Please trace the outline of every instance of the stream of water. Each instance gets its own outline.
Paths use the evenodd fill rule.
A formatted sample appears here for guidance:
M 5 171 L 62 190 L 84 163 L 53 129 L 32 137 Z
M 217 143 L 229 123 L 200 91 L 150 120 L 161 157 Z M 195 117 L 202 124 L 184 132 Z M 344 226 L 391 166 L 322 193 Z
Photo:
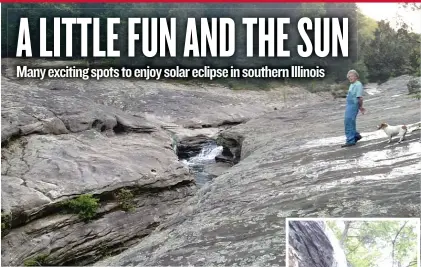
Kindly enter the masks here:
M 199 154 L 186 160 L 182 160 L 183 163 L 187 165 L 196 177 L 196 183 L 199 187 L 212 180 L 216 175 L 209 174 L 205 168 L 207 165 L 216 164 L 215 157 L 222 154 L 223 147 L 217 145 L 215 141 L 210 141 L 209 143 L 205 144 Z

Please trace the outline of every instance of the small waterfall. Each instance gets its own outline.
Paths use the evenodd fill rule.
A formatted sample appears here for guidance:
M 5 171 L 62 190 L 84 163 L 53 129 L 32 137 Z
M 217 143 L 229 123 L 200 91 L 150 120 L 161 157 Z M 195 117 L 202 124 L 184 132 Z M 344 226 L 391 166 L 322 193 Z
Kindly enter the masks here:
M 205 166 L 216 163 L 215 157 L 222 154 L 223 148 L 222 146 L 218 146 L 215 141 L 210 141 L 203 146 L 199 154 L 186 160 L 181 161 L 191 169 L 195 176 L 197 185 L 201 186 L 215 177 L 205 171 Z
M 215 162 L 215 157 L 219 155 L 221 155 L 223 148 L 222 146 L 217 146 L 216 142 L 210 142 L 203 146 L 203 147 L 199 154 L 187 160 L 183 161 L 188 165 L 202 164 L 211 163 Z

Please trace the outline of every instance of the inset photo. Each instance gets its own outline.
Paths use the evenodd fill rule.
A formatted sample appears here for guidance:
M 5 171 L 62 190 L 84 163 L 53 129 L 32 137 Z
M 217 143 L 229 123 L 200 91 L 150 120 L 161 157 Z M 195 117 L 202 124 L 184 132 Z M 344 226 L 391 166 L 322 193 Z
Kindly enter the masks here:
M 301 218 L 286 218 L 286 267 L 420 267 L 420 218 L 414 218 Z

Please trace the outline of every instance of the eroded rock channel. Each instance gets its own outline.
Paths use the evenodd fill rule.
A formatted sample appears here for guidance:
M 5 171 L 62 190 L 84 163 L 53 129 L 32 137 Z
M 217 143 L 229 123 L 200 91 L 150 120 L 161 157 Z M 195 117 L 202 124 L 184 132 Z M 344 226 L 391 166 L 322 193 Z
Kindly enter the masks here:
M 186 165 L 190 169 L 196 180 L 196 184 L 200 187 L 218 176 L 222 174 L 236 163 L 234 157 L 229 148 L 223 146 L 217 142 L 217 140 L 210 138 L 206 138 L 197 145 L 197 141 L 193 141 L 193 145 L 185 145 L 185 142 L 175 148 L 182 163 Z M 195 137 L 200 140 L 204 137 Z
M 364 137 L 357 146 L 347 149 L 339 147 L 344 142 L 343 131 L 344 99 L 339 99 L 316 102 L 304 101 L 305 105 L 284 109 L 258 116 L 243 124 L 232 127 L 220 134 L 238 142 L 237 136 L 241 137 L 240 162 L 201 188 L 196 195 L 189 199 L 180 210 L 134 247 L 112 258 L 99 262 L 97 266 L 183 266 L 187 265 L 262 266 L 285 266 L 285 217 L 420 217 L 421 209 L 419 204 L 421 164 L 419 160 L 421 156 L 420 132 L 413 128 L 403 143 L 386 144 L 387 138 L 381 131 L 375 130 L 378 123 L 385 120 L 392 125 L 402 123 L 411 124 L 419 122 L 419 101 L 408 96 L 407 83 L 411 77 L 402 76 L 369 90 L 365 96 L 365 106 L 368 112 L 358 119 L 358 128 Z
M 183 164 L 184 164 L 190 169 L 196 180 L 196 184 L 200 187 L 220 175 L 240 161 L 241 141 L 241 137 L 237 136 L 236 139 L 223 135 L 232 126 L 241 124 L 241 122 L 233 122 L 229 123 L 225 122 L 217 128 L 215 127 L 207 127 L 188 132 L 188 135 L 184 130 L 184 135 L 171 132 L 173 139 L 173 149 Z
M 84 265 L 96 262 L 100 265 L 122 266 L 127 265 L 145 266 L 203 264 L 243 266 L 252 264 L 284 266 L 284 218 L 292 216 L 407 217 L 420 216 L 419 198 L 420 150 L 419 136 L 414 132 L 400 145 L 384 144 L 382 135 L 375 130 L 375 125 L 385 118 L 392 125 L 406 120 L 410 123 L 419 121 L 419 101 L 406 96 L 408 76 L 397 78 L 378 88 L 383 94 L 367 96 L 367 114 L 358 121 L 364 138 L 358 146 L 345 151 L 339 147 L 343 140 L 343 99 L 333 100 L 323 95 L 312 94 L 301 88 L 285 88 L 266 91 L 234 91 L 216 85 L 183 85 L 179 83 L 106 79 L 98 81 L 66 80 L 16 80 L 7 71 L 2 78 L 2 265 Z M 396 95 L 392 109 L 385 109 L 391 97 Z M 16 62 L 5 60 L 11 70 Z M 392 110 L 397 105 L 399 112 Z
M 215 142 L 220 130 L 236 125 L 273 109 L 277 93 L 263 97 L 255 92 L 241 95 L 221 87 L 197 85 L 188 86 L 162 82 L 129 81 L 114 79 L 98 81 L 66 80 L 47 80 L 43 81 L 14 79 L 13 72 L 15 60 L 2 60 L 2 194 L 2 265 L 85 265 L 116 254 L 134 245 L 150 233 L 190 199 L 203 184 L 225 171 L 233 163 L 209 161 L 220 150 Z M 248 108 L 257 96 L 263 102 L 252 110 Z M 178 154 L 174 149 L 174 137 L 178 138 Z M 41 60 L 41 65 L 50 63 Z M 201 141 L 201 134 L 207 137 Z M 230 161 L 229 157 L 220 160 Z M 25 60 L 25 65 L 32 64 Z

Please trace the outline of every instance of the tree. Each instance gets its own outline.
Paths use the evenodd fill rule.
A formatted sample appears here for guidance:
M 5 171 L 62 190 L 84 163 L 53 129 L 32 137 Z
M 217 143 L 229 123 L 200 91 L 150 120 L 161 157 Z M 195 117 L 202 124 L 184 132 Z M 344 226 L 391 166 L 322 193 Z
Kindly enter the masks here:
M 47 45 L 50 50 L 54 42 L 52 22 L 54 17 L 93 17 L 100 18 L 100 28 L 105 37 L 107 25 L 106 17 L 121 17 L 121 25 L 115 27 L 119 32 L 119 39 L 116 45 L 121 52 L 121 58 L 103 59 L 93 58 L 85 59 L 105 65 L 112 64 L 137 67 L 141 66 L 170 67 L 174 66 L 189 67 L 206 65 L 219 68 L 234 66 L 240 68 L 252 68 L 266 66 L 280 68 L 298 65 L 309 67 L 317 66 L 326 69 L 327 78 L 340 82 L 345 80 L 345 74 L 350 69 L 357 69 L 363 82 L 385 81 L 390 77 L 406 74 L 421 74 L 420 67 L 420 35 L 413 33 L 404 24 L 399 30 L 395 30 L 386 22 L 377 22 L 363 15 L 358 9 L 355 3 L 313 4 L 288 3 L 262 5 L 250 4 L 213 4 L 209 5 L 187 4 L 180 5 L 160 4 L 8 4 L 2 5 L 2 57 L 15 57 L 20 18 L 28 17 L 31 29 L 31 41 L 34 57 L 39 56 L 39 17 L 47 18 Z M 236 23 L 236 30 L 235 34 L 236 52 L 233 57 L 222 58 L 209 56 L 205 58 L 184 57 L 183 53 L 186 22 L 188 17 L 231 17 Z M 303 44 L 296 26 L 299 19 L 305 16 L 312 18 L 323 17 L 349 18 L 349 58 L 316 57 L 302 58 L 297 54 L 297 45 Z M 141 45 L 136 46 L 136 57 L 127 57 L 128 17 L 143 17 L 177 18 L 177 57 L 147 57 L 143 55 Z M 290 17 L 290 26 L 286 30 L 288 37 L 285 49 L 291 51 L 290 58 L 260 57 L 256 54 L 253 58 L 246 57 L 246 30 L 242 22 L 242 17 Z M 73 59 L 80 59 L 81 27 L 73 27 Z M 62 55 L 65 60 L 65 26 L 62 26 L 61 47 Z M 254 42 L 255 53 L 258 51 L 259 39 L 255 33 Z M 100 47 L 104 49 L 107 45 L 107 38 L 101 38 Z M 88 42 L 88 53 L 92 57 L 92 38 Z M 406 5 L 421 11 L 420 4 Z M 309 30 L 309 38 L 314 40 L 314 34 Z M 197 31 L 200 37 L 200 26 Z
M 421 10 L 421 4 L 417 3 L 404 3 L 401 5 L 405 8 L 409 8 L 415 11 L 416 10 Z
M 381 261 L 384 260 L 393 264 L 392 267 L 409 267 L 416 266 L 417 244 L 416 225 L 408 221 L 356 221 L 350 222 L 345 221 L 342 228 L 337 222 L 328 222 L 329 226 L 343 245 L 348 261 L 355 267 L 382 267 Z
M 380 21 L 377 28 L 374 33 L 375 37 L 369 44 L 363 54 L 364 58 L 364 62 L 368 69 L 370 81 L 383 82 L 389 78 L 405 74 L 413 74 L 415 65 L 412 61 L 417 62 L 419 57 L 414 54 L 419 53 L 419 46 L 416 46 L 414 38 L 412 34 L 408 32 L 406 25 L 396 31 L 392 28 L 388 22 L 384 21 Z M 416 59 L 410 59 L 412 55 Z

